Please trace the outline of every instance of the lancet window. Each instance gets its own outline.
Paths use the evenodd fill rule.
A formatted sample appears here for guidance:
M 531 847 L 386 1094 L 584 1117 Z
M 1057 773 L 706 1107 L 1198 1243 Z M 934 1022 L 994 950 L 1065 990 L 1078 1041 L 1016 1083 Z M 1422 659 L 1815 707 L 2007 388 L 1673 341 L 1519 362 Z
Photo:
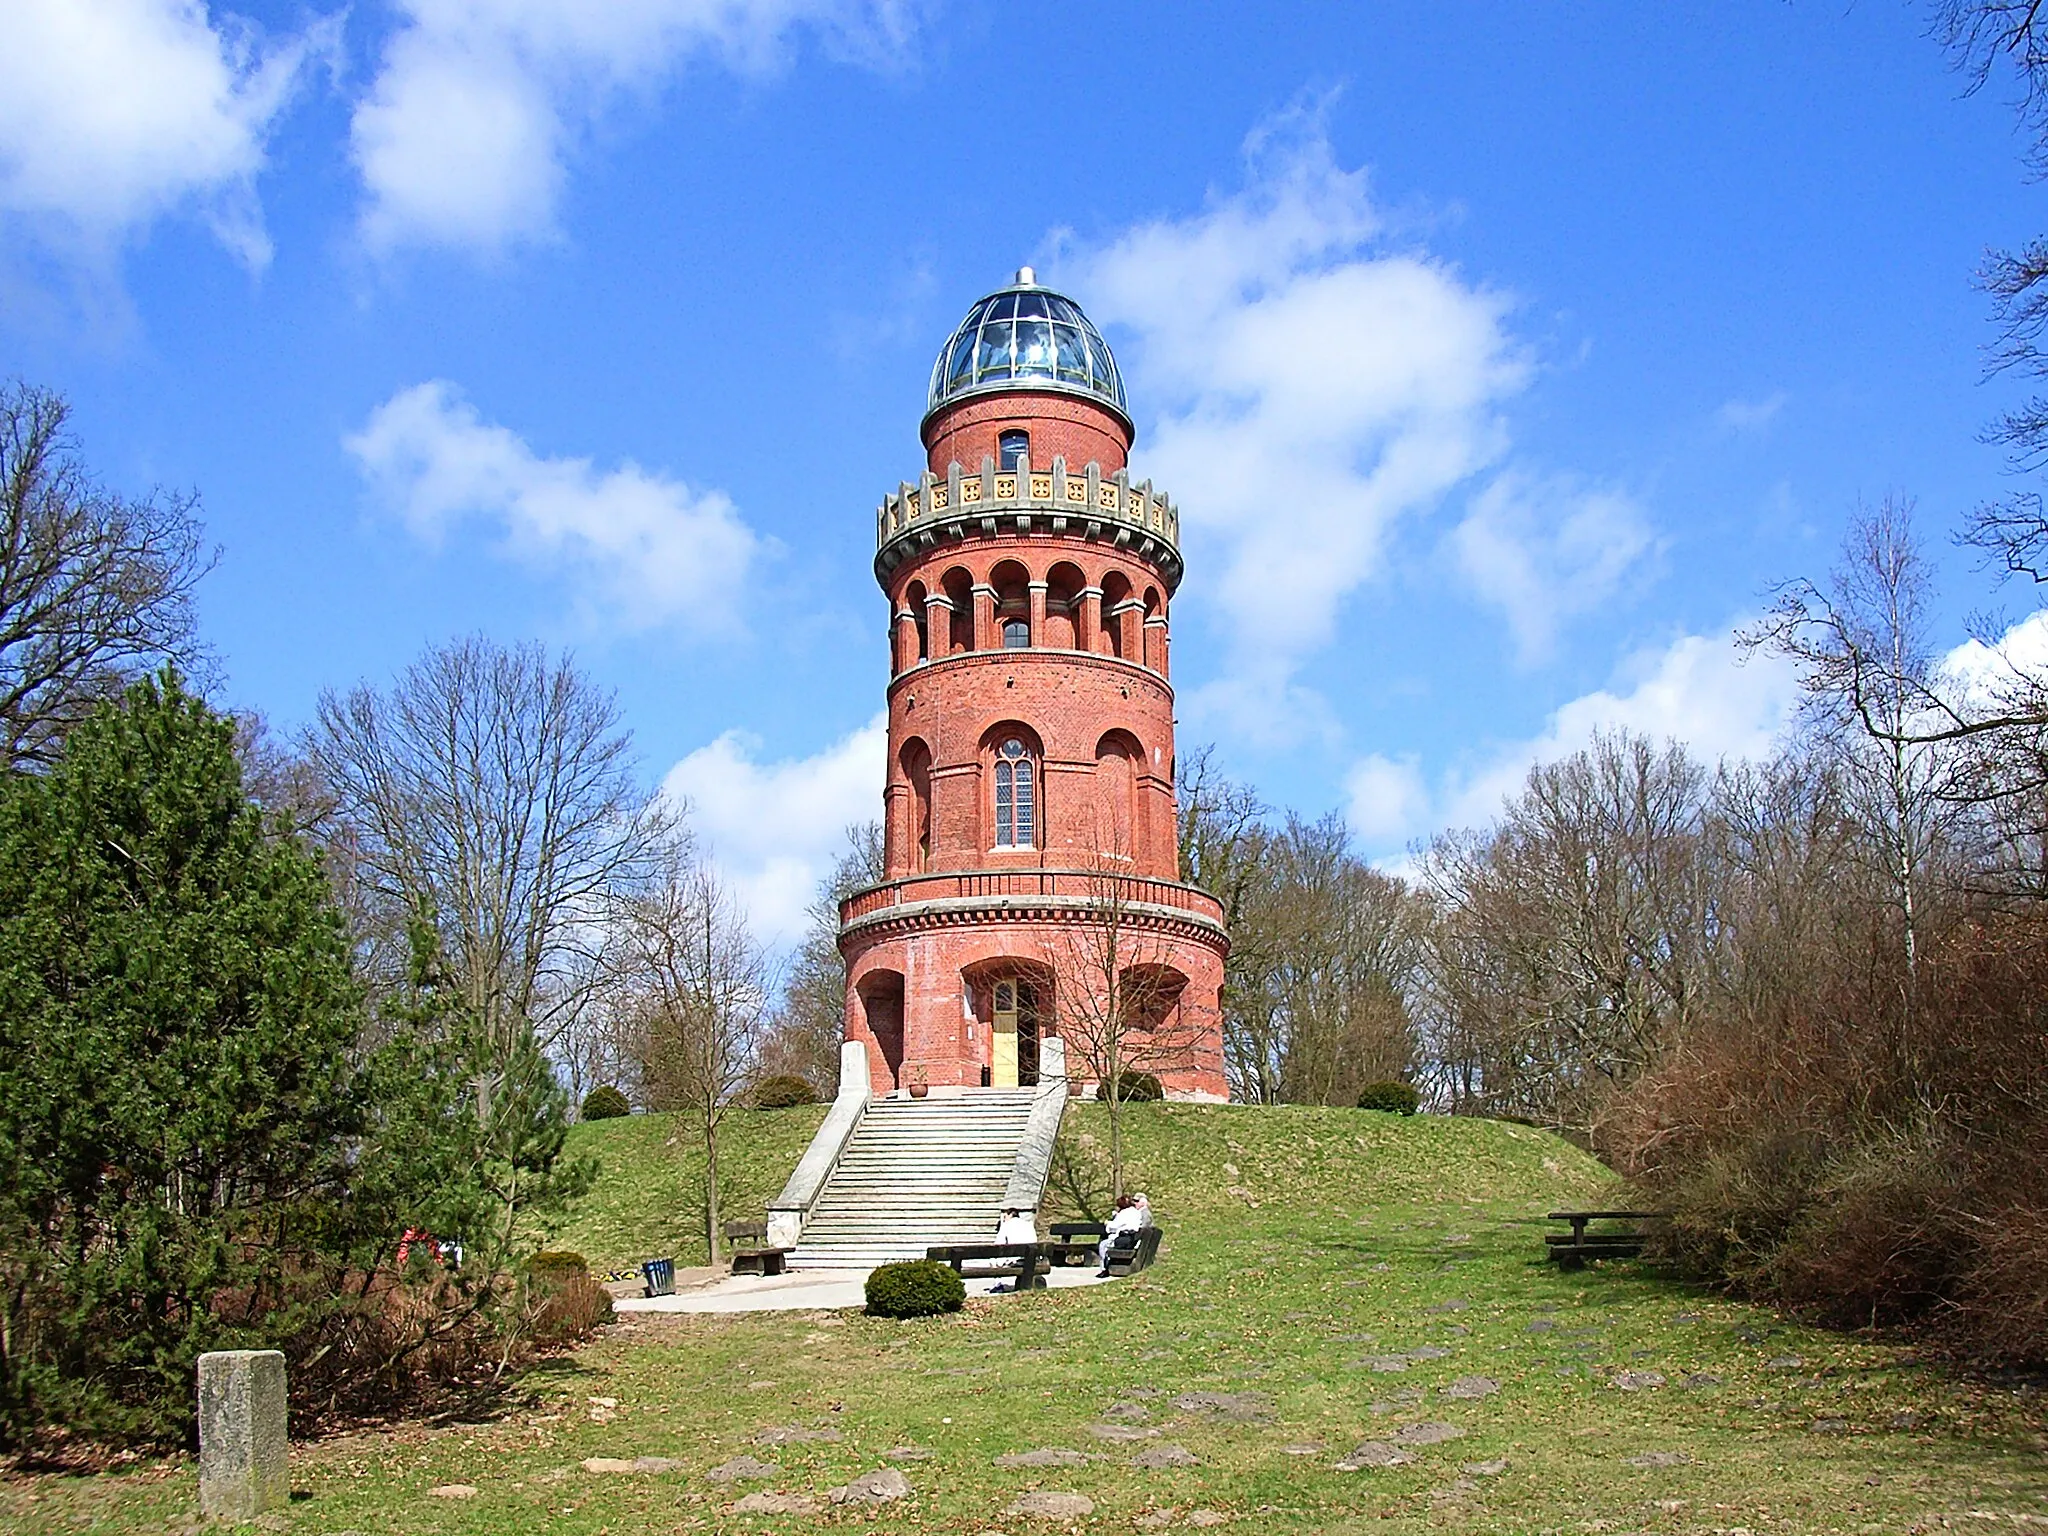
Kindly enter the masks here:
M 1029 751 L 1024 742 L 1015 737 L 1002 742 L 997 750 L 995 768 L 995 846 L 1000 848 L 1029 847 L 1035 845 L 1036 815 L 1035 770 Z

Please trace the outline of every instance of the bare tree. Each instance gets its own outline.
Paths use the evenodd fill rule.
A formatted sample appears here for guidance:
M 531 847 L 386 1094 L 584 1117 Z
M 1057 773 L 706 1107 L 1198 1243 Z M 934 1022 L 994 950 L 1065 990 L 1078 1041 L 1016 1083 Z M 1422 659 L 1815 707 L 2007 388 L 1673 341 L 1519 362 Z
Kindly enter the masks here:
M 192 593 L 217 556 L 204 547 L 194 497 L 156 493 L 137 501 L 109 492 L 89 474 L 66 427 L 69 408 L 60 396 L 20 384 L 0 386 L 0 734 L 10 766 L 49 762 L 67 729 L 91 706 L 157 665 L 169 662 L 191 671 L 207 659 L 196 637 Z
M 830 873 L 820 883 L 809 910 L 806 936 L 791 960 L 783 991 L 763 1051 L 763 1074 L 786 1074 L 804 1078 L 824 1097 L 834 1090 L 845 1023 L 846 967 L 838 947 L 840 903 L 856 890 L 878 883 L 886 876 L 881 822 L 871 821 L 847 826 L 844 845 Z
M 1132 1076 L 1184 1070 L 1199 1063 L 1221 1025 L 1186 989 L 1186 977 L 1171 963 L 1172 953 L 1137 895 L 1142 885 L 1125 871 L 1127 862 L 1110 854 L 1096 859 L 1083 912 L 1046 945 L 1045 962 L 1052 975 L 1053 1012 L 1071 1080 L 1092 1080 L 1109 1107 L 1112 1195 L 1123 1194 L 1123 1121 L 1125 1093 Z
M 592 962 L 611 903 L 652 875 L 665 848 L 683 835 L 678 813 L 635 781 L 630 743 L 615 704 L 566 658 L 551 659 L 539 645 L 511 649 L 476 636 L 430 649 L 384 693 L 362 685 L 345 694 L 323 693 L 307 749 L 334 800 L 329 867 L 364 893 L 364 906 L 429 924 L 465 1002 L 493 1040 L 508 1041 L 529 1025 L 543 1050 L 552 1050 L 599 974 Z M 387 956 L 371 955 L 371 972 L 391 973 Z M 386 923 L 367 936 L 372 944 L 395 925 Z
M 1913 529 L 1911 502 L 1889 497 L 1875 509 L 1859 513 L 1845 541 L 1843 559 L 1825 590 L 1803 581 L 1784 589 L 1772 613 L 1744 639 L 1789 657 L 1799 665 L 1811 722 L 1849 767 L 1846 784 L 1882 859 L 1898 921 L 1909 987 L 1922 947 L 1920 909 L 1929 861 L 1938 842 L 1954 828 L 1961 781 L 1949 745 L 1990 729 L 1984 714 L 1971 714 L 1951 683 L 1937 672 L 1926 612 L 1930 578 Z
M 705 1156 L 704 1213 L 708 1262 L 718 1263 L 720 1255 L 720 1133 L 727 1114 L 741 1102 L 757 1075 L 757 1052 L 766 1021 L 771 981 L 764 956 L 748 930 L 742 913 L 711 871 L 676 860 L 654 884 L 618 906 L 612 926 L 611 975 L 622 1008 L 638 1016 L 644 1039 L 643 1079 L 649 1107 L 680 1110 L 690 1118 Z

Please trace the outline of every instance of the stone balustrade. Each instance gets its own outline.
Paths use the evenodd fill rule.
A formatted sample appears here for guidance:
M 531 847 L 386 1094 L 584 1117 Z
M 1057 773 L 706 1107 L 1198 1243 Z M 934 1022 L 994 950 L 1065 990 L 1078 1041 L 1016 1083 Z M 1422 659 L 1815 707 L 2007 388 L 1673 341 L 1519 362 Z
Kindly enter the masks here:
M 1028 906 L 1037 901 L 1135 912 L 1166 908 L 1220 928 L 1223 908 L 1214 896 L 1198 887 L 1175 881 L 1086 870 L 1028 868 L 1004 870 L 966 870 L 916 875 L 882 883 L 854 893 L 840 905 L 843 928 L 891 909 L 931 903 L 1013 903 Z
M 1062 458 L 1055 458 L 1050 469 L 998 470 L 992 458 L 984 458 L 979 474 L 965 472 L 956 461 L 943 478 L 926 471 L 915 484 L 906 481 L 878 507 L 876 573 L 886 584 L 889 572 L 910 556 L 941 541 L 1001 533 L 1047 533 L 1110 542 L 1156 565 L 1171 586 L 1177 586 L 1183 569 L 1178 546 L 1178 511 L 1164 491 L 1155 491 L 1149 480 L 1135 485 L 1121 468 L 1106 477 L 1093 462 L 1082 472 L 1070 472 Z

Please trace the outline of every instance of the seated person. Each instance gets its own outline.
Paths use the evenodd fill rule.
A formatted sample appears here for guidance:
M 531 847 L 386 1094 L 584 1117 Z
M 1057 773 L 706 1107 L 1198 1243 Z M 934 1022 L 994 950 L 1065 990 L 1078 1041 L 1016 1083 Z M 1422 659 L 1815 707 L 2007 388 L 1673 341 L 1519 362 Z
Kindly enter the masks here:
M 1117 1199 L 1115 1211 L 1106 1225 L 1105 1234 L 1098 1246 L 1098 1254 L 1101 1267 L 1097 1278 L 1108 1276 L 1109 1255 L 1119 1236 L 1128 1233 L 1135 1234 L 1145 1225 L 1145 1213 L 1131 1196 L 1127 1195 Z
M 1136 1192 L 1132 1197 L 1133 1201 L 1141 1216 L 1140 1228 L 1148 1228 L 1155 1225 L 1152 1209 L 1147 1195 L 1142 1192 Z
M 1030 1244 L 1039 1242 L 1034 1215 L 1024 1213 L 1018 1208 L 1005 1208 L 1002 1213 L 995 1241 L 1001 1244 Z M 991 1289 L 996 1292 L 1026 1288 L 1026 1280 L 1020 1269 L 1019 1280 L 1014 1288 L 999 1284 Z
M 1034 1216 L 1025 1214 L 1019 1208 L 1004 1208 L 996 1236 L 997 1243 L 1034 1243 L 1039 1241 Z

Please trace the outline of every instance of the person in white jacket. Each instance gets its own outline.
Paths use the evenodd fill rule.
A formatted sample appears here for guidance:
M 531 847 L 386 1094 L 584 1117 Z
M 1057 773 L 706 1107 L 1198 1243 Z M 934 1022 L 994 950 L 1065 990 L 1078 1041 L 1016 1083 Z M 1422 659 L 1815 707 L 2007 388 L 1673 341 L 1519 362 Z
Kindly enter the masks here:
M 1002 1213 L 995 1241 L 1000 1244 L 1031 1244 L 1039 1241 L 1034 1214 L 1026 1213 L 1018 1208 L 1005 1208 Z M 996 1285 L 991 1289 L 995 1292 L 1027 1289 L 1025 1278 L 1021 1273 L 1015 1286 Z M 1036 1276 L 1030 1278 L 1035 1282 Z
M 1097 1278 L 1108 1277 L 1109 1256 L 1119 1234 L 1139 1232 L 1146 1223 L 1146 1213 L 1131 1196 L 1125 1195 L 1118 1199 L 1115 1211 L 1106 1225 L 1105 1234 L 1098 1246 L 1098 1254 L 1101 1267 Z

